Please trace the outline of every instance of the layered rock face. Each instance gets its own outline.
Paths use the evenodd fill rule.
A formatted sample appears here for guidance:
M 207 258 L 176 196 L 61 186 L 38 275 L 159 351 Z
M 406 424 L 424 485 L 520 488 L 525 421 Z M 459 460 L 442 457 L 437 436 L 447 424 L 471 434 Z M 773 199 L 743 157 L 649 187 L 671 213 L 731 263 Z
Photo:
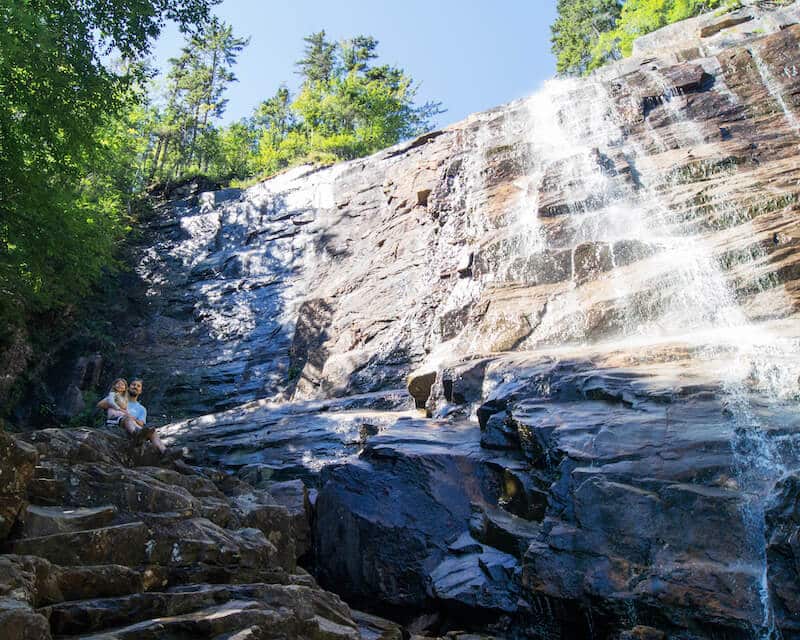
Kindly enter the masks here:
M 146 375 L 147 405 L 174 421 L 164 434 L 247 482 L 302 480 L 312 489 L 314 512 L 312 566 L 320 582 L 360 606 L 391 612 L 417 634 L 479 628 L 503 638 L 800 638 L 800 563 L 798 377 L 800 370 L 799 284 L 800 6 L 752 8 L 680 23 L 639 42 L 636 56 L 587 79 L 550 81 L 535 95 L 370 157 L 322 170 L 298 168 L 243 192 L 225 190 L 165 205 L 144 231 L 138 271 L 142 289 L 140 312 L 119 336 L 131 362 Z
M 372 629 L 374 637 L 399 638 L 399 628 L 353 611 L 336 596 L 319 588 L 312 577 L 296 565 L 297 558 L 308 551 L 309 509 L 306 491 L 301 482 L 248 484 L 214 470 L 173 463 L 164 465 L 117 434 L 82 429 L 37 431 L 19 440 L 0 432 L 3 451 L 17 452 L 3 459 L 3 474 L 15 470 L 24 491 L 8 493 L 17 496 L 16 508 L 9 520 L 14 528 L 3 532 L 4 555 L 0 556 L 0 633 L 5 640 L 41 640 L 53 637 L 73 637 L 112 640 L 156 638 L 359 638 Z M 377 623 L 384 625 L 384 637 L 375 632 Z

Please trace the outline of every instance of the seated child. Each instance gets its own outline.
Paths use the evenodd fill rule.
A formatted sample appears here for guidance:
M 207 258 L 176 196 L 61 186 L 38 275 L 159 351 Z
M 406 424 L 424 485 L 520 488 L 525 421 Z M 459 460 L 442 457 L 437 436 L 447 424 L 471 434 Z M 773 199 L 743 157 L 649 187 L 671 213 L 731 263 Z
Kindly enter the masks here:
M 123 419 L 129 416 L 127 409 L 128 400 L 127 393 L 127 380 L 120 378 L 113 382 L 111 389 L 105 400 L 110 406 L 107 410 L 107 425 L 118 426 Z

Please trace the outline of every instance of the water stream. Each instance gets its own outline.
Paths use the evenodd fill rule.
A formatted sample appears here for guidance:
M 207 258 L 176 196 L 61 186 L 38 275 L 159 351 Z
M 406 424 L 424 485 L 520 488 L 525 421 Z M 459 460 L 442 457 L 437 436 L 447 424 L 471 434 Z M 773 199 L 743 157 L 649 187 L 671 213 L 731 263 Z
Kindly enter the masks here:
M 531 147 L 526 189 L 519 205 L 514 230 L 528 240 L 513 246 L 527 258 L 545 259 L 557 251 L 570 251 L 569 276 L 552 288 L 544 314 L 523 346 L 528 348 L 572 343 L 586 346 L 610 334 L 621 343 L 712 331 L 718 337 L 699 351 L 697 358 L 726 363 L 718 372 L 719 385 L 727 400 L 731 429 L 732 473 L 743 495 L 742 513 L 749 539 L 741 554 L 762 569 L 757 595 L 762 611 L 761 625 L 753 631 L 755 637 L 772 640 L 778 637 L 770 600 L 765 541 L 764 503 L 775 484 L 789 469 L 751 404 L 754 392 L 776 404 L 796 397 L 800 347 L 796 340 L 783 338 L 750 321 L 714 249 L 712 234 L 700 232 L 691 225 L 692 211 L 668 199 L 684 178 L 679 171 L 669 171 L 646 152 L 641 141 L 627 135 L 623 116 L 601 81 L 553 80 L 528 101 L 527 144 Z M 662 91 L 657 107 L 668 123 L 659 128 L 643 127 L 653 137 L 651 147 L 679 159 L 680 150 L 708 146 L 702 123 L 686 118 L 683 97 L 653 70 L 647 75 Z M 765 65 L 754 51 L 754 60 L 767 88 L 781 106 L 791 126 L 800 132 L 800 124 L 785 104 Z M 748 224 L 747 216 L 725 201 L 716 206 L 711 202 L 713 213 L 730 224 Z M 542 205 L 554 188 L 564 191 L 559 201 L 568 203 L 568 210 L 548 211 Z M 605 315 L 604 326 L 598 327 L 597 315 Z M 757 252 L 748 257 L 751 264 L 759 257 Z M 738 269 L 749 269 L 747 259 Z M 519 276 L 506 272 L 509 281 Z

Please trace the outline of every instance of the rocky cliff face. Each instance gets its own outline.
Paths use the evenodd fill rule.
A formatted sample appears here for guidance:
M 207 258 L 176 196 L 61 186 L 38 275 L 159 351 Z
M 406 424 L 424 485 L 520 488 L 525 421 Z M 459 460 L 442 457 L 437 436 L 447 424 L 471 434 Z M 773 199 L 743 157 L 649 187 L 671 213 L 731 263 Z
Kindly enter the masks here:
M 639 41 L 636 56 L 585 80 L 553 80 L 532 96 L 367 158 L 321 170 L 298 168 L 243 192 L 225 189 L 165 205 L 145 229 L 137 269 L 141 289 L 136 317 L 126 319 L 119 341 L 146 381 L 146 404 L 173 421 L 164 434 L 249 483 L 301 479 L 311 488 L 314 507 L 312 566 L 320 582 L 353 603 L 389 612 L 416 633 L 473 628 L 503 637 L 736 638 L 800 638 L 799 445 L 800 289 L 798 204 L 800 124 L 800 5 L 754 8 L 680 23 Z

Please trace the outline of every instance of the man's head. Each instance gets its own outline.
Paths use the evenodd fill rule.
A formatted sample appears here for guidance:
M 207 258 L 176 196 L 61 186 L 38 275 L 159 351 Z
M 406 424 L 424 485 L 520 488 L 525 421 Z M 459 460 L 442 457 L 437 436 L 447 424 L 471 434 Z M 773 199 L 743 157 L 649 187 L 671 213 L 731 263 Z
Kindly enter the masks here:
M 130 397 L 134 400 L 139 397 L 142 392 L 143 388 L 143 383 L 141 379 L 134 378 L 136 379 L 132 379 L 128 386 L 128 393 Z

